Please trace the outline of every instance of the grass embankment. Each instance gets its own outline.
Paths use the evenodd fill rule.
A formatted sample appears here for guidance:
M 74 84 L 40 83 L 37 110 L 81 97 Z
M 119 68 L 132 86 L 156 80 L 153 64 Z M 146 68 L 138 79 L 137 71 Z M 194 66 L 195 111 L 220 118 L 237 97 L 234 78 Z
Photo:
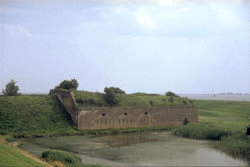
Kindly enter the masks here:
M 116 106 L 120 107 L 133 106 L 151 106 L 170 105 L 193 105 L 193 101 L 188 99 L 188 98 L 175 97 L 165 96 L 157 94 L 136 93 L 134 94 L 117 94 L 118 103 Z M 83 107 L 90 106 L 109 106 L 105 101 L 103 93 L 96 92 L 80 91 L 74 91 L 75 96 L 76 100 L 78 103 L 78 105 Z
M 87 164 L 83 164 L 80 158 L 73 154 L 65 151 L 49 149 L 42 152 L 41 158 L 47 161 L 51 162 L 60 162 L 66 166 L 69 167 L 102 167 L 99 165 Z
M 63 108 L 60 103 L 58 103 L 56 99 L 51 96 L 45 95 L 22 95 L 20 96 L 0 96 L 0 134 L 7 134 L 13 136 L 17 138 L 22 137 L 37 137 L 41 136 L 64 135 L 77 133 L 77 130 L 72 123 L 69 116 L 64 112 Z
M 227 101 L 201 100 L 195 100 L 196 104 L 198 105 L 199 119 L 199 124 L 191 124 L 177 128 L 173 132 L 175 135 L 192 138 L 198 139 L 219 140 L 214 146 L 217 148 L 237 157 L 244 157 L 250 160 L 250 136 L 246 136 L 246 128 L 250 123 L 250 102 Z
M 9 144 L 5 142 L 1 136 L 0 137 L 0 166 L 3 167 L 35 167 L 48 167 L 52 165 L 46 163 L 42 161 L 36 157 L 24 151 L 19 149 L 15 146 L 13 144 Z

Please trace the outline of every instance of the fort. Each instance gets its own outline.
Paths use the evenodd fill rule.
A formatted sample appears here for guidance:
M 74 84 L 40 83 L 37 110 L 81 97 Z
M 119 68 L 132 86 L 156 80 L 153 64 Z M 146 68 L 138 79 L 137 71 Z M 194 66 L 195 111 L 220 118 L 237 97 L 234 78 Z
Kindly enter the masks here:
M 185 118 L 192 122 L 198 122 L 198 116 L 197 107 L 193 105 L 191 106 L 186 105 L 164 106 L 138 106 L 116 107 L 79 107 L 75 100 L 74 93 L 71 91 L 56 89 L 50 91 L 50 95 L 55 95 L 64 106 L 67 111 L 78 128 L 82 130 L 89 129 L 99 129 L 122 128 L 131 128 L 154 127 L 163 127 L 168 126 L 179 125 L 183 124 Z

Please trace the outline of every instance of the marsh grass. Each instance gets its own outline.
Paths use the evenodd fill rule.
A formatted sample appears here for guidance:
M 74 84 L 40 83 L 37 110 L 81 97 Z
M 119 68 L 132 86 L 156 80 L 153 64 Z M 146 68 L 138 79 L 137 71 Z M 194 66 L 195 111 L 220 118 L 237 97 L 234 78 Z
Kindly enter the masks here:
M 224 136 L 230 135 L 231 133 L 231 132 L 218 129 L 208 125 L 204 124 L 189 124 L 184 126 L 178 127 L 177 128 L 173 130 L 173 134 L 177 136 L 187 137 L 190 138 L 198 139 L 215 140 L 219 140 Z
M 233 156 L 246 158 L 250 161 L 250 136 L 246 135 L 247 133 L 247 128 L 250 122 L 250 102 L 230 101 L 201 100 L 197 100 L 194 102 L 198 105 L 199 124 L 190 124 L 183 126 L 177 128 L 173 130 L 173 134 L 179 136 L 187 137 L 196 139 L 219 140 L 219 142 L 216 142 L 214 146 L 219 150 L 223 151 Z
M 220 142 L 216 143 L 215 144 L 215 148 L 216 148 L 225 152 L 236 157 L 242 157 L 246 158 L 250 160 L 250 136 L 246 136 L 248 135 L 237 133 L 239 134 L 235 134 L 228 136 L 223 137 Z

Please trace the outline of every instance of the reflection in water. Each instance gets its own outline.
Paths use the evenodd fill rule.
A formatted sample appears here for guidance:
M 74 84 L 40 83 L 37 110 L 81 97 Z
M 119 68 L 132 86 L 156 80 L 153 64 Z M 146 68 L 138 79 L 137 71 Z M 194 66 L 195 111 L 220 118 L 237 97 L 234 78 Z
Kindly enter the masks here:
M 150 138 L 150 136 L 147 137 L 147 136 L 140 134 L 135 135 L 131 134 L 127 134 L 129 135 L 123 135 L 109 136 L 97 137 L 96 140 L 98 142 L 102 142 L 102 141 L 108 144 L 108 146 L 112 147 L 116 147 L 127 146 L 134 144 L 150 142 L 157 141 L 157 139 L 155 138 Z
M 48 148 L 59 149 L 75 153 L 82 159 L 84 163 L 100 164 L 106 166 L 248 166 L 248 162 L 237 159 L 234 159 L 222 153 L 210 148 L 210 142 L 206 141 L 181 138 L 169 134 L 169 132 L 154 132 L 156 133 L 133 134 L 106 136 L 76 136 L 43 138 L 33 139 L 24 139 L 20 141 L 22 143 L 21 147 L 26 150 L 39 156 L 44 149 Z

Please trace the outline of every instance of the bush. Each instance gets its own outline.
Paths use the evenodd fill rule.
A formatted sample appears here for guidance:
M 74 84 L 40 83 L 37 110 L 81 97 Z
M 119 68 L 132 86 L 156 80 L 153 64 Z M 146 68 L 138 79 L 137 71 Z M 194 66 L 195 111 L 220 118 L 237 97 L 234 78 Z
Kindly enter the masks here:
M 2 91 L 3 95 L 12 96 L 20 95 L 20 93 L 18 93 L 19 89 L 19 86 L 16 85 L 16 81 L 12 80 L 8 82 L 5 89 L 3 90 Z
M 112 93 L 121 94 L 125 94 L 125 91 L 124 91 L 117 87 L 108 87 L 110 88 L 106 87 L 105 88 L 105 89 L 109 89 L 107 90 L 114 92 Z M 105 91 L 105 90 L 104 89 L 104 91 Z
M 174 93 L 170 91 L 169 91 L 164 94 L 167 96 L 180 97 Z
M 187 125 L 189 122 L 188 118 L 185 117 L 183 123 L 183 125 Z
M 250 126 L 249 124 L 246 131 L 246 135 L 250 135 Z
M 99 107 L 103 106 L 103 104 L 99 102 L 94 100 L 94 99 L 89 98 L 89 99 L 84 100 L 80 99 L 76 99 L 76 102 L 81 105 L 88 106 L 99 106 Z
M 187 105 L 187 101 L 185 100 L 183 100 L 183 104 L 186 105 Z
M 105 87 L 104 92 L 105 92 L 104 97 L 105 100 L 109 105 L 113 106 L 118 104 L 118 100 L 116 90 L 112 88 L 114 87 L 107 88 L 109 87 Z
M 71 79 L 73 80 L 68 81 L 70 80 L 65 80 L 60 83 L 59 86 L 54 87 L 57 89 L 58 88 L 65 89 L 69 90 L 72 89 L 76 90 L 77 89 L 79 85 L 76 79 Z
M 80 165 L 82 164 L 81 159 L 73 154 L 65 151 L 49 149 L 50 150 L 46 150 L 42 152 L 41 158 L 42 158 L 48 161 L 59 161 L 63 163 L 64 164 L 69 165 L 73 165 L 71 166 L 76 165 L 74 166 Z

